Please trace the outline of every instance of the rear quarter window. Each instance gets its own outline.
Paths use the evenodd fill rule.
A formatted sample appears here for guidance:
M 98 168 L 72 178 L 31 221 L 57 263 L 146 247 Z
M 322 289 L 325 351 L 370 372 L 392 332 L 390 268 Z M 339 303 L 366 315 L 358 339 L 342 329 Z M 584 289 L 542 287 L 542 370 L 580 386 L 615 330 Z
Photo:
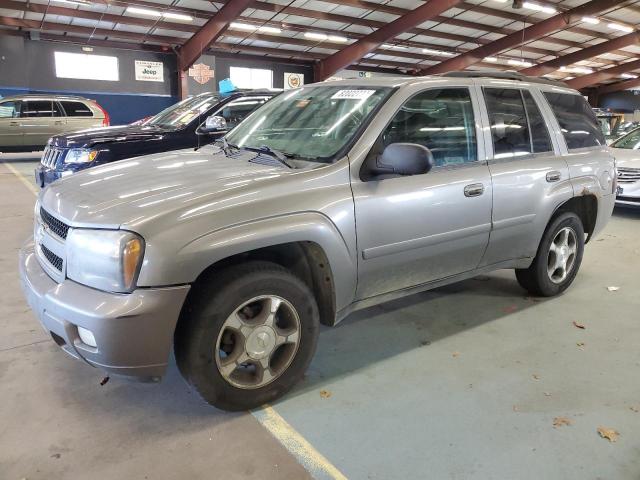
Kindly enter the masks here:
M 69 101 L 60 101 L 61 104 L 67 116 L 72 117 L 92 117 L 93 113 L 89 106 L 81 102 Z
M 593 111 L 587 102 L 581 95 L 557 93 L 553 92 L 544 92 L 544 95 L 557 119 L 569 150 L 574 149 L 606 145 L 606 142 Z

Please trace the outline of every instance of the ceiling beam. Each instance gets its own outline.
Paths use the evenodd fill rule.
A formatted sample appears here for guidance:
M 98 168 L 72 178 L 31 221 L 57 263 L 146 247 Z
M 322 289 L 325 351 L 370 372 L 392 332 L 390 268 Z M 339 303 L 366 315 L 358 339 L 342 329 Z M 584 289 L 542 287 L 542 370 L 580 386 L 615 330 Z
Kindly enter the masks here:
M 570 87 L 578 90 L 601 83 L 604 81 L 635 70 L 640 69 L 640 60 L 636 60 L 606 69 L 598 71 L 592 74 L 585 75 L 566 81 L 566 82 Z
M 592 0 L 580 6 L 563 13 L 554 16 L 506 36 L 491 43 L 475 49 L 469 52 L 426 69 L 421 73 L 426 74 L 434 74 L 457 70 L 463 70 L 469 66 L 479 62 L 484 58 L 532 41 L 581 21 L 583 16 L 593 16 L 610 9 L 619 4 L 619 0 Z
M 534 66 L 521 70 L 522 74 L 534 76 L 539 76 L 553 72 L 564 66 L 568 66 L 577 62 L 591 58 L 622 48 L 640 43 L 640 33 L 636 31 L 583 49 Z
M 389 23 L 363 38 L 322 60 L 315 67 L 315 80 L 320 81 L 324 80 L 340 70 L 354 63 L 396 36 L 407 31 L 457 5 L 462 0 L 429 0 L 419 7 Z
M 613 93 L 613 92 L 625 90 L 633 88 L 640 87 L 640 78 L 638 79 L 633 79 L 621 82 L 619 82 L 607 85 L 601 87 L 596 90 L 597 95 L 602 95 L 608 93 Z
M 188 70 L 201 55 L 203 51 L 207 50 L 210 44 L 223 34 L 230 22 L 234 21 L 252 2 L 252 0 L 229 0 L 222 8 L 199 29 L 180 49 L 178 53 L 178 58 L 179 68 L 182 72 Z

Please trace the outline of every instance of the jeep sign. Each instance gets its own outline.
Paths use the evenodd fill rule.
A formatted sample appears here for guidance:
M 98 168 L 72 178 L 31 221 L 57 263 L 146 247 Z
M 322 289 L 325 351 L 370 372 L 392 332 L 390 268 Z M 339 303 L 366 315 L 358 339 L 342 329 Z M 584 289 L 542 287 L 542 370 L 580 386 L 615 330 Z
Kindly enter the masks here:
M 163 71 L 163 63 L 161 62 L 135 60 L 135 79 L 138 81 L 164 82 Z

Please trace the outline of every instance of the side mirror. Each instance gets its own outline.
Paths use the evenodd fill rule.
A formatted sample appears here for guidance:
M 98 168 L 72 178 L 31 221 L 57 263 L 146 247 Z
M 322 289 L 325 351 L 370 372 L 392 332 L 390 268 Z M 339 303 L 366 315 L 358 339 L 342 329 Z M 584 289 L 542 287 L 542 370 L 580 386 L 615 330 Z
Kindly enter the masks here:
M 410 176 L 428 173 L 434 165 L 434 160 L 431 151 L 426 147 L 422 145 L 410 143 L 394 143 L 387 146 L 384 150 L 381 155 L 372 155 L 366 162 L 367 177 L 374 178 L 383 175 Z
M 213 115 L 206 118 L 204 125 L 202 125 L 197 129 L 196 133 L 200 135 L 205 135 L 215 133 L 221 133 L 227 131 L 227 123 L 224 117 L 216 115 Z

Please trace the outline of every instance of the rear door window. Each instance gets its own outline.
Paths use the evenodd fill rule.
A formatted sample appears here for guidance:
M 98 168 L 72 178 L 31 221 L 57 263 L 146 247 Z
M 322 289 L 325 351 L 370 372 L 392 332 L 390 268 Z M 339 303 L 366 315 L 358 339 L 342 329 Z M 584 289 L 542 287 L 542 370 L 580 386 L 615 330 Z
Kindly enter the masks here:
M 529 124 L 532 146 L 532 152 L 535 153 L 551 152 L 553 149 L 548 130 L 543 116 L 533 97 L 529 91 L 523 90 L 522 93 Z
M 557 119 L 569 150 L 587 147 L 602 146 L 606 145 L 605 138 L 599 126 L 595 115 L 592 109 L 587 102 L 581 95 L 550 92 L 543 92 L 551 108 Z
M 494 149 L 494 158 L 506 158 L 527 155 L 533 153 L 528 123 L 521 91 L 517 89 L 484 88 L 484 95 L 489 117 Z
M 390 123 L 382 134 L 382 148 L 394 143 L 414 143 L 427 147 L 433 155 L 436 166 L 446 166 L 477 161 L 477 147 L 473 107 L 469 90 L 465 88 L 444 88 L 442 89 L 430 89 L 416 95 L 408 100 L 395 115 Z
M 73 101 L 63 101 L 59 103 L 61 103 L 67 116 L 72 117 L 92 117 L 93 113 L 89 107 L 85 104 L 81 102 Z
M 21 117 L 25 118 L 44 117 L 53 117 L 53 102 L 44 100 L 28 100 L 22 102 Z
M 20 107 L 19 109 L 20 103 L 17 101 L 6 101 L 4 102 L 0 102 L 0 118 L 17 118 L 19 115 Z

